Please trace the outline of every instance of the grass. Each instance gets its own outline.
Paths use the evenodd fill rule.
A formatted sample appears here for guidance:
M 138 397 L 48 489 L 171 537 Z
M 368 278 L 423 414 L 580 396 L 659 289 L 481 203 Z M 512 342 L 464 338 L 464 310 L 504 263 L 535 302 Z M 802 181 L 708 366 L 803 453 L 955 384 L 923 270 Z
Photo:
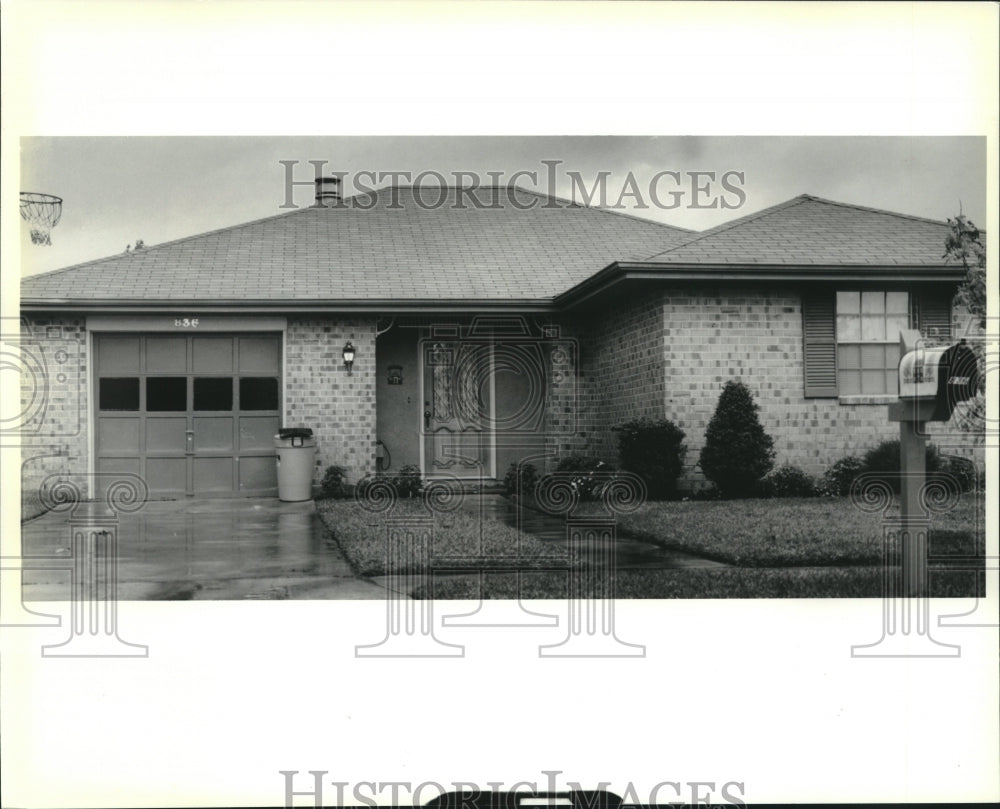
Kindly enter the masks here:
M 653 502 L 642 505 L 636 512 L 619 516 L 619 530 L 624 534 L 665 547 L 684 551 L 744 567 L 879 565 L 882 558 L 882 513 L 864 513 L 845 498 L 771 499 L 681 502 Z M 981 555 L 985 546 L 984 522 L 973 497 L 967 496 L 949 513 L 936 516 L 931 525 L 929 556 L 973 555 L 977 546 Z M 586 504 L 580 508 L 597 510 L 602 507 L 595 504 Z M 889 516 L 899 516 L 897 504 L 889 511 Z
M 882 594 L 882 568 L 877 566 L 855 566 L 851 567 L 772 568 L 693 568 L 676 570 L 619 571 L 615 579 L 615 597 L 627 599 L 702 598 L 724 599 L 769 598 L 879 598 Z M 458 599 L 536 599 L 567 598 L 567 575 L 528 571 L 519 577 L 509 575 L 466 576 L 451 578 L 435 578 L 431 584 L 418 587 L 413 593 L 413 598 Z M 986 593 L 982 571 L 931 571 L 929 581 L 931 597 L 973 597 L 977 592 Z
M 416 527 L 417 521 L 429 517 L 433 520 L 433 537 L 430 549 L 431 560 L 438 566 L 445 563 L 450 570 L 478 570 L 492 566 L 527 569 L 553 564 L 567 564 L 566 547 L 540 541 L 501 522 L 492 520 L 479 521 L 478 515 L 458 511 L 451 513 L 430 512 L 424 508 L 420 500 L 398 500 L 392 512 L 392 517 Z M 412 557 L 390 558 L 387 552 L 387 532 L 384 515 L 367 512 L 351 500 L 322 500 L 315 502 L 318 514 L 358 575 L 373 576 L 422 571 L 420 560 Z
M 771 499 L 648 503 L 634 513 L 619 517 L 620 532 L 661 545 L 729 562 L 734 568 L 688 568 L 673 570 L 625 570 L 615 573 L 616 598 L 789 598 L 880 597 L 882 592 L 882 515 L 862 513 L 846 499 Z M 430 514 L 418 500 L 401 500 L 392 513 L 405 523 L 421 518 L 433 519 L 433 541 L 429 552 L 436 571 L 471 575 L 438 575 L 412 592 L 415 598 L 566 598 L 569 573 L 541 569 L 568 564 L 564 544 L 540 541 L 497 520 L 480 521 L 477 514 L 462 512 Z M 351 500 L 324 500 L 316 503 L 318 513 L 358 575 L 371 576 L 421 571 L 419 558 L 387 559 L 385 515 L 367 513 Z M 984 573 L 935 568 L 934 560 L 983 552 L 985 538 L 982 515 L 970 496 L 948 513 L 932 521 L 930 589 L 933 597 L 972 597 Z M 489 567 L 523 570 L 521 575 L 477 572 Z M 590 503 L 581 505 L 578 514 L 602 508 Z

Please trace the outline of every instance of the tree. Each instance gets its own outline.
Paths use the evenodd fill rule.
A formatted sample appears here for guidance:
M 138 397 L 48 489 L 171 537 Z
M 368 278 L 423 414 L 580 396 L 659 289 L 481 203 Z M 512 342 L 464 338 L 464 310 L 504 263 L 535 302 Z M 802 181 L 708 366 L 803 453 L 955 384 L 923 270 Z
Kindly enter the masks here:
M 957 292 L 956 298 L 976 318 L 981 329 L 985 329 L 986 321 L 986 252 L 981 233 L 971 220 L 960 213 L 956 218 L 948 220 L 950 232 L 946 238 L 944 258 L 961 261 L 967 273 Z
M 985 330 L 987 305 L 986 282 L 986 252 L 981 233 L 972 221 L 960 213 L 953 219 L 948 219 L 949 233 L 946 238 L 944 258 L 961 262 L 965 270 L 965 276 L 956 293 L 956 300 L 966 308 L 977 321 L 980 330 Z M 985 422 L 985 346 L 982 340 L 975 340 L 971 346 L 976 355 L 979 368 L 980 390 L 977 396 L 956 408 L 955 421 L 964 432 L 984 434 Z
M 730 380 L 724 387 L 713 415 L 707 428 L 705 444 L 701 451 L 699 462 L 704 475 L 716 485 L 722 495 L 729 498 L 754 494 L 759 480 L 771 471 L 775 455 L 772 438 L 765 432 L 758 416 L 759 408 L 747 386 L 740 380 Z

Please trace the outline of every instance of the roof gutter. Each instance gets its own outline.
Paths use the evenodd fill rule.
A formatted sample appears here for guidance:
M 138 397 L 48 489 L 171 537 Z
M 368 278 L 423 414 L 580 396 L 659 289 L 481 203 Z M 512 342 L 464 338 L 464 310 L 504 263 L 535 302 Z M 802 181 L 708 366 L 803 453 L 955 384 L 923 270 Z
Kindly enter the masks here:
M 781 265 L 687 264 L 667 262 L 614 262 L 599 272 L 554 298 L 553 303 L 560 309 L 576 306 L 629 282 L 644 281 L 676 282 L 681 281 L 718 282 L 722 281 L 757 282 L 836 282 L 853 281 L 876 282 L 959 282 L 964 276 L 964 268 L 956 265 L 897 265 L 879 266 L 855 265 L 825 265 L 791 266 Z
M 389 299 L 377 300 L 297 300 L 285 301 L 233 299 L 217 299 L 210 302 L 196 299 L 97 299 L 84 301 L 54 298 L 26 298 L 21 300 L 21 310 L 25 312 L 46 312 L 56 310 L 63 312 L 141 314 L 156 312 L 184 314 L 329 314 L 333 313 L 388 314 L 434 314 L 491 312 L 506 313 L 521 313 L 528 311 L 543 313 L 558 311 L 550 299 L 499 300 L 495 299 L 422 299 L 403 302 Z
M 216 299 L 210 303 L 197 299 L 96 299 L 83 301 L 60 298 L 23 298 L 20 310 L 27 312 L 45 312 L 56 310 L 63 312 L 140 314 L 149 312 L 223 314 L 236 312 L 246 314 L 321 314 L 344 313 L 373 314 L 440 314 L 489 312 L 506 313 L 557 313 L 583 304 L 600 295 L 620 291 L 637 282 L 846 282 L 960 282 L 965 270 L 958 265 L 892 265 L 888 266 L 814 265 L 805 266 L 765 265 L 691 264 L 658 262 L 614 262 L 591 277 L 551 299 L 417 299 L 406 301 L 395 299 L 330 299 L 326 300 Z

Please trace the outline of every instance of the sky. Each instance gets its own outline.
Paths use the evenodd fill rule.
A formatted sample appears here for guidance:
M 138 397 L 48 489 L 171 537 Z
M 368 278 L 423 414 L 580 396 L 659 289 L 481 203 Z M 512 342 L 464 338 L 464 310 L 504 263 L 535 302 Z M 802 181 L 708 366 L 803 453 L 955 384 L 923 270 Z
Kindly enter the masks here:
M 625 137 L 621 136 L 537 137 L 417 137 L 108 136 L 104 137 L 22 137 L 21 142 L 21 189 L 63 197 L 62 218 L 52 233 L 52 247 L 32 246 L 26 224 L 21 227 L 23 276 L 120 253 L 140 238 L 148 246 L 282 213 L 286 198 L 286 166 L 278 161 L 300 161 L 292 167 L 294 180 L 310 180 L 316 171 L 308 161 L 323 160 L 327 172 L 346 172 L 345 189 L 386 185 L 359 172 L 437 172 L 454 184 L 456 172 L 468 172 L 484 185 L 496 171 L 502 183 L 512 181 L 516 172 L 538 172 L 537 184 L 526 174 L 515 179 L 522 186 L 582 201 L 573 172 L 589 190 L 606 171 L 607 204 L 615 205 L 633 176 L 638 194 L 625 194 L 620 203 L 635 215 L 699 231 L 804 194 L 941 220 L 962 212 L 985 227 L 986 191 L 986 139 L 973 137 L 787 137 Z M 312 200 L 312 189 L 300 185 L 292 190 L 292 203 L 307 206 Z M 657 199 L 649 193 L 650 180 L 660 172 L 677 172 L 659 177 Z M 741 188 L 742 195 L 725 191 L 720 181 L 729 172 L 729 185 Z M 740 207 L 699 208 L 715 199 Z M 542 161 L 557 161 L 552 189 L 549 170 Z M 424 184 L 439 182 L 433 173 L 421 179 Z M 708 190 L 695 196 L 692 182 Z

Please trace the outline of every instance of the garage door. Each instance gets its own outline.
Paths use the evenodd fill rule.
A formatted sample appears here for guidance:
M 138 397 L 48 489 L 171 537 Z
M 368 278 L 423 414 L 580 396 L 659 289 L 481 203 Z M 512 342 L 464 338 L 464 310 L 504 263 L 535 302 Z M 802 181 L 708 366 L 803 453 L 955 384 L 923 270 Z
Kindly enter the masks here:
M 277 488 L 273 438 L 280 425 L 280 334 L 147 335 L 103 334 L 95 335 L 95 464 L 99 472 L 132 472 L 143 476 L 154 498 L 191 495 L 224 497 L 276 495 Z

